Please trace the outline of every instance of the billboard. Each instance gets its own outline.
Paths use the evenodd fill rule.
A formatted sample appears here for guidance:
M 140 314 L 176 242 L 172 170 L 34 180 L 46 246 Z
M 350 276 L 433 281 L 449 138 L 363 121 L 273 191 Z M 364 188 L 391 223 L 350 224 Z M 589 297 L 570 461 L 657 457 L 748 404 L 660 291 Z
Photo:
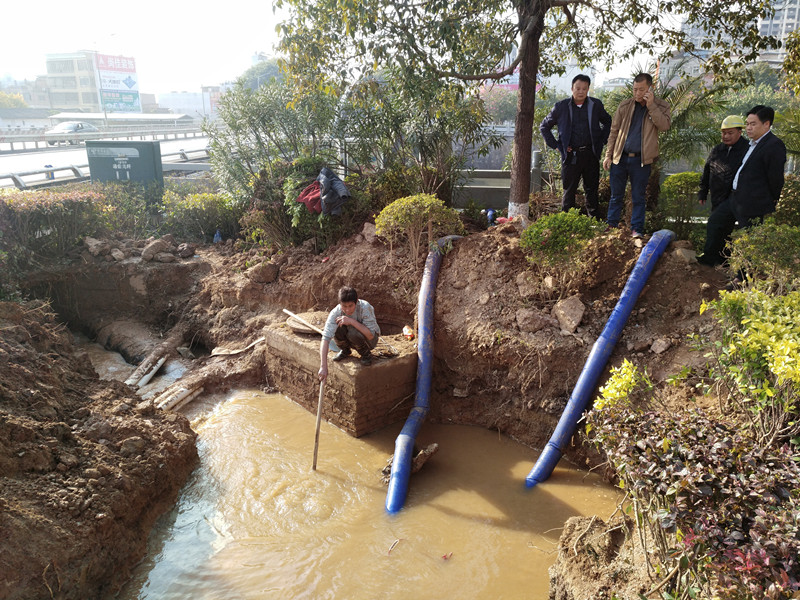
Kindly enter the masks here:
M 139 96 L 138 79 L 135 66 L 135 59 L 128 57 L 98 54 L 96 56 L 96 65 L 98 76 L 101 100 L 105 111 L 114 112 L 141 112 L 141 101 Z

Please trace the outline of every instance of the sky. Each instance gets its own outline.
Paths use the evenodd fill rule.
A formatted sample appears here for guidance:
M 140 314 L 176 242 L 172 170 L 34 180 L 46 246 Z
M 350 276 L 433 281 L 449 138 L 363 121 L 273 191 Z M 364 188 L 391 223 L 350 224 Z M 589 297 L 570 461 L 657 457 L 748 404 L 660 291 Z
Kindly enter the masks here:
M 94 50 L 100 53 L 135 58 L 140 93 L 199 92 L 202 85 L 215 85 L 235 79 L 253 64 L 252 57 L 258 52 L 274 55 L 273 47 L 278 39 L 274 29 L 283 18 L 273 13 L 272 2 L 268 0 L 224 0 L 220 2 L 184 2 L 143 0 L 124 2 L 85 0 L 75 3 L 50 0 L 6 0 L 2 10 L 3 30 L 0 36 L 0 78 L 29 79 L 46 74 L 46 54 L 67 53 L 83 50 Z
M 139 93 L 199 92 L 203 85 L 216 85 L 236 79 L 253 64 L 253 56 L 258 52 L 275 56 L 274 47 L 278 40 L 275 29 L 284 17 L 274 13 L 271 0 L 225 0 L 213 3 L 142 0 L 116 3 L 112 0 L 82 0 L 78 3 L 68 3 L 61 0 L 5 0 L 2 13 L 3 29 L 0 39 L 0 79 L 31 80 L 46 73 L 46 54 L 93 50 L 103 54 L 124 56 L 135 59 Z M 632 66 L 627 64 L 596 72 L 598 84 L 610 77 L 630 75 Z

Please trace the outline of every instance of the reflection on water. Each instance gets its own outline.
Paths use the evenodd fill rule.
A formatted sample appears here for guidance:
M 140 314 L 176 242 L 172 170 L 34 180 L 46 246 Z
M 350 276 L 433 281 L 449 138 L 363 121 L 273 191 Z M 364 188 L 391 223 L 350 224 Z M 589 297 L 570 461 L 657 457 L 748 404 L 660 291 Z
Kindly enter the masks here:
M 184 409 L 199 435 L 200 464 L 185 487 L 173 511 L 161 519 L 151 537 L 149 552 L 118 599 L 194 599 L 269 598 L 392 599 L 547 598 L 548 568 L 555 558 L 555 548 L 564 520 L 573 515 L 596 514 L 605 519 L 614 511 L 619 494 L 594 476 L 560 466 L 548 482 L 528 491 L 523 482 L 536 457 L 531 450 L 491 431 L 471 427 L 424 425 L 418 440 L 421 446 L 437 441 L 441 449 L 411 480 L 405 508 L 393 517 L 384 512 L 386 489 L 380 482 L 380 473 L 403 423 L 373 435 L 356 440 L 323 421 L 316 473 L 312 469 L 315 416 L 281 396 L 246 391 L 223 397 L 205 397 Z

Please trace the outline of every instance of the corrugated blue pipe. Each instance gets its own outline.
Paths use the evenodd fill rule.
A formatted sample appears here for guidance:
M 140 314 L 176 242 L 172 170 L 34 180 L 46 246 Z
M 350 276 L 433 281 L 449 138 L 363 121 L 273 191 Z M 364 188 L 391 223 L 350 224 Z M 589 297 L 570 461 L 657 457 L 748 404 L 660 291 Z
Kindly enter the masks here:
M 576 384 L 569 401 L 550 440 L 526 479 L 526 487 L 531 488 L 549 478 L 561 457 L 563 449 L 569 442 L 573 435 L 578 422 L 585 410 L 600 377 L 638 298 L 658 259 L 675 236 L 670 230 L 660 230 L 654 234 L 642 252 L 603 331 L 595 343 Z
M 415 404 L 404 426 L 396 440 L 395 449 L 386 501 L 386 511 L 392 514 L 396 513 L 403 507 L 407 494 L 413 456 L 413 449 L 417 435 L 429 410 L 433 362 L 434 303 L 437 279 L 442 257 L 441 248 L 448 242 L 459 238 L 461 236 L 446 236 L 437 241 L 438 247 L 428 254 L 418 298 L 418 361 Z

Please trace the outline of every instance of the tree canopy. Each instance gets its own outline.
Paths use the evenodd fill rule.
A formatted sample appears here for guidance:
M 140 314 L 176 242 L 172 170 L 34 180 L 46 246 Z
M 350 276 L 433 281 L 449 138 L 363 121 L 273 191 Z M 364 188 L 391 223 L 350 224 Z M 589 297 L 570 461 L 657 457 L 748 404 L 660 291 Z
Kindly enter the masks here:
M 775 39 L 758 35 L 757 18 L 770 13 L 773 0 L 761 0 L 733 5 L 722 0 L 511 0 L 432 0 L 422 3 L 411 0 L 278 0 L 278 6 L 288 10 L 289 18 L 281 25 L 282 49 L 287 55 L 285 66 L 290 76 L 333 93 L 341 92 L 347 84 L 387 66 L 424 76 L 482 82 L 519 72 L 519 85 L 509 215 L 527 215 L 537 75 L 561 72 L 568 59 L 575 58 L 582 67 L 600 60 L 611 63 L 646 51 L 657 56 L 677 51 L 701 55 L 711 71 L 717 71 L 733 61 L 752 61 L 759 51 L 775 45 Z M 704 39 L 697 45 L 680 25 L 680 17 L 685 17 L 688 25 L 707 33 Z
M 17 94 L 0 91 L 0 108 L 20 108 L 28 106 L 21 95 Z

